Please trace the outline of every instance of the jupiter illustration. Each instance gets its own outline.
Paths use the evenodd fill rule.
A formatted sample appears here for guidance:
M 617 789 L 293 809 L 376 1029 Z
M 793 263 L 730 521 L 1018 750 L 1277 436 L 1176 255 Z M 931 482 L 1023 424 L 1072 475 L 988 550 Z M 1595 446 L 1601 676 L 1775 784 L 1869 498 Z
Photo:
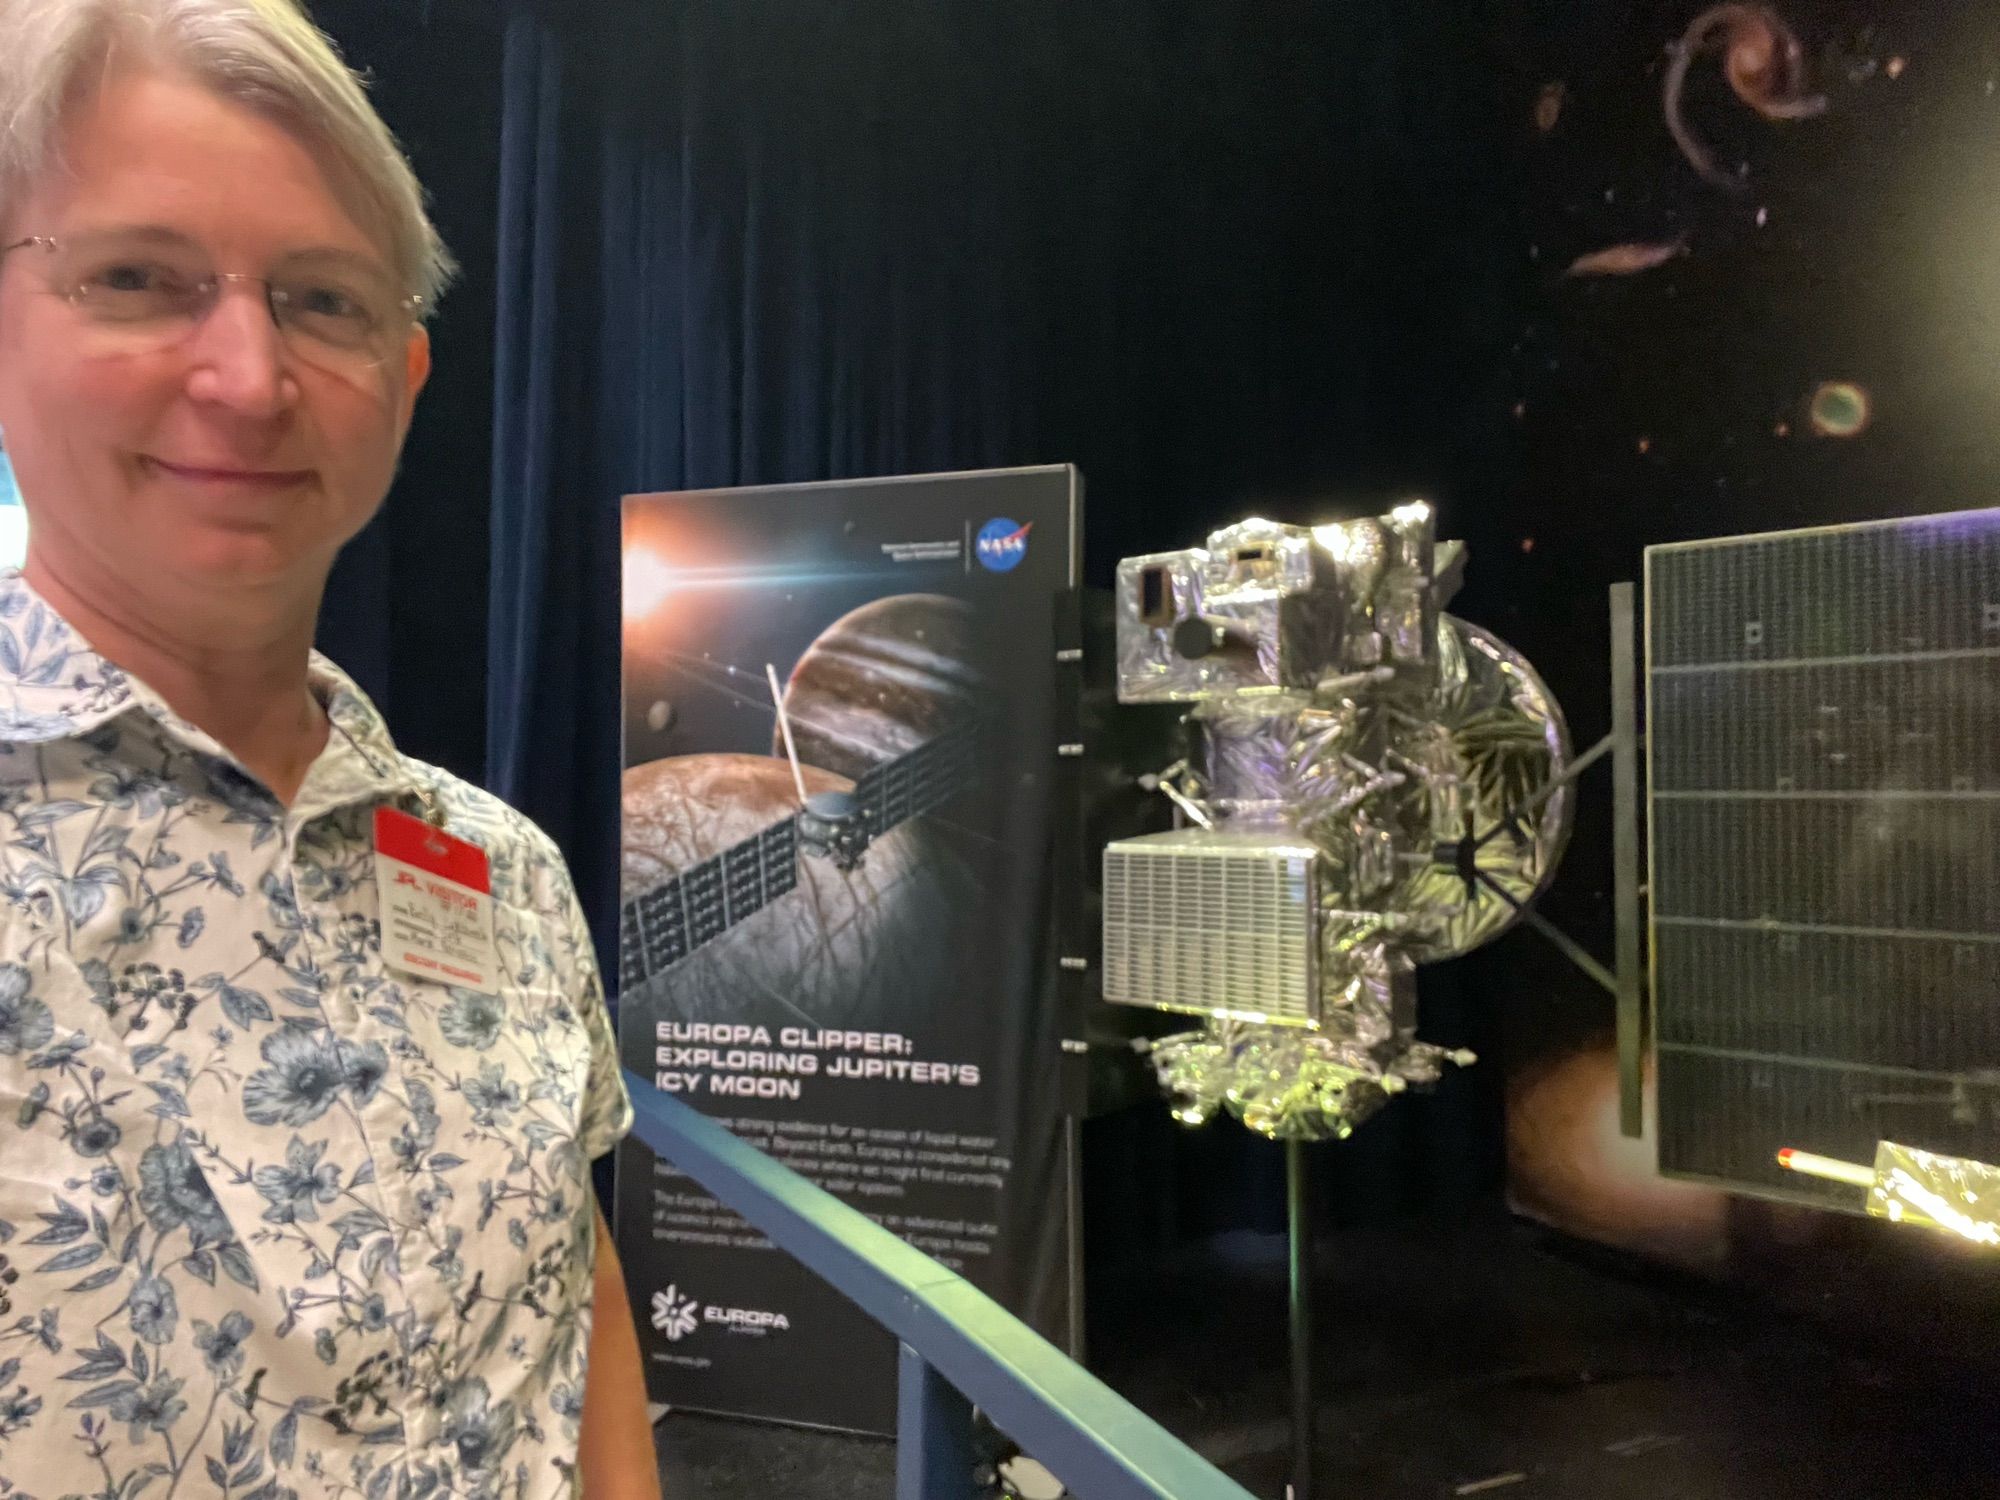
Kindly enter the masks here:
M 785 703 L 800 761 L 853 779 L 916 748 L 973 712 L 980 692 L 980 678 L 972 663 L 973 612 L 965 602 L 937 594 L 911 594 L 886 597 L 853 610 L 825 630 L 801 657 L 786 688 Z M 784 755 L 783 741 L 774 728 L 773 754 Z

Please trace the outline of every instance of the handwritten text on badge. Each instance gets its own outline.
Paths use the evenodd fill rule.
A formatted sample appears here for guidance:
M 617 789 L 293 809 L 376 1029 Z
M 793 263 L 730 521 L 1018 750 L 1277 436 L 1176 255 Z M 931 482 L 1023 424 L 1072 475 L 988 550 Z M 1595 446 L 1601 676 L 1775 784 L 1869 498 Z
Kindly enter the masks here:
M 391 967 L 422 979 L 492 993 L 500 988 L 500 968 L 494 943 L 488 860 L 483 849 L 395 809 L 382 806 L 375 816 L 376 867 L 384 960 Z

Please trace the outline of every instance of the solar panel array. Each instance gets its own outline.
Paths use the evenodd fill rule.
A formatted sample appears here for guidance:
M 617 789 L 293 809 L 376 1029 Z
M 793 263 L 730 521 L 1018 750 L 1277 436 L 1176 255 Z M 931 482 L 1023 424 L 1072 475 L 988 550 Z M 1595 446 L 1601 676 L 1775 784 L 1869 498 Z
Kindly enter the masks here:
M 1758 1193 L 1858 1208 L 1853 1190 L 1782 1172 L 1774 1154 L 1785 1145 L 1867 1164 L 1880 1138 L 1985 1160 L 2000 1159 L 2000 510 L 1658 547 L 1646 554 L 1655 1045 L 1661 1170 Z
M 622 903 L 620 931 L 621 991 L 645 982 L 797 886 L 797 821 L 795 816 L 782 821 L 731 848 Z
M 797 818 L 791 817 L 622 903 L 620 930 L 621 989 L 649 980 L 797 886 L 800 839 Z M 870 838 L 877 837 L 911 818 L 943 807 L 973 784 L 978 775 L 981 723 L 976 716 L 950 726 L 901 757 L 868 771 L 855 786 L 854 797 Z
M 981 739 L 986 726 L 982 716 L 974 715 L 951 724 L 924 743 L 892 761 L 869 770 L 857 781 L 854 794 L 872 836 L 878 836 L 908 819 L 946 806 L 976 781 L 979 771 Z

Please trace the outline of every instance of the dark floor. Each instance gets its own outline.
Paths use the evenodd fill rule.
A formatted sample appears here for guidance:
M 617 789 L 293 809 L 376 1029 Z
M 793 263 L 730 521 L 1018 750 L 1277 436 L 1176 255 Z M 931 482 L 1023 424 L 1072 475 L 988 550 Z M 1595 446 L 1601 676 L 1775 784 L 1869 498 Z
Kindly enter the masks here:
M 1758 1304 L 1578 1254 L 1565 1242 L 1498 1218 L 1490 1223 L 1341 1232 L 1321 1244 L 1317 1492 L 1327 1500 L 1433 1500 L 1469 1493 L 1509 1500 L 1890 1500 L 2000 1496 L 2000 1396 L 1976 1375 L 1854 1352 L 1830 1327 L 1762 1312 Z M 1094 1370 L 1258 1496 L 1283 1497 L 1287 1448 L 1283 1241 L 1244 1234 L 1197 1246 L 1151 1279 L 1098 1293 L 1091 1311 Z M 669 1500 L 744 1500 L 794 1496 L 823 1500 L 887 1500 L 893 1493 L 894 1450 L 886 1443 L 671 1414 L 659 1426 Z

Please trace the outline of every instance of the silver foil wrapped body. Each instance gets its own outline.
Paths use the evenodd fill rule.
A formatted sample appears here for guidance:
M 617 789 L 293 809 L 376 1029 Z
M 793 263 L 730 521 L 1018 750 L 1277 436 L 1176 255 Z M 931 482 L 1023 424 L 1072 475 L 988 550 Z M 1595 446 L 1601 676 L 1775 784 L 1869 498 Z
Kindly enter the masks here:
M 1565 768 L 1571 747 L 1559 710 L 1531 666 L 1494 636 L 1443 612 L 1464 552 L 1434 543 L 1430 507 L 1412 504 L 1387 516 L 1306 529 L 1253 520 L 1212 535 L 1206 548 L 1128 560 L 1119 570 L 1120 697 L 1188 703 L 1192 753 L 1170 788 L 1202 826 L 1112 844 L 1105 863 L 1105 995 L 1110 1000 L 1206 1017 L 1202 1029 L 1151 1043 L 1151 1059 L 1180 1119 L 1198 1123 L 1225 1109 L 1264 1134 L 1287 1139 L 1342 1138 L 1403 1088 L 1435 1081 L 1445 1063 L 1471 1061 L 1417 1040 L 1414 965 L 1467 952 L 1505 931 L 1546 884 L 1569 832 L 1570 792 L 1561 787 L 1522 812 Z

